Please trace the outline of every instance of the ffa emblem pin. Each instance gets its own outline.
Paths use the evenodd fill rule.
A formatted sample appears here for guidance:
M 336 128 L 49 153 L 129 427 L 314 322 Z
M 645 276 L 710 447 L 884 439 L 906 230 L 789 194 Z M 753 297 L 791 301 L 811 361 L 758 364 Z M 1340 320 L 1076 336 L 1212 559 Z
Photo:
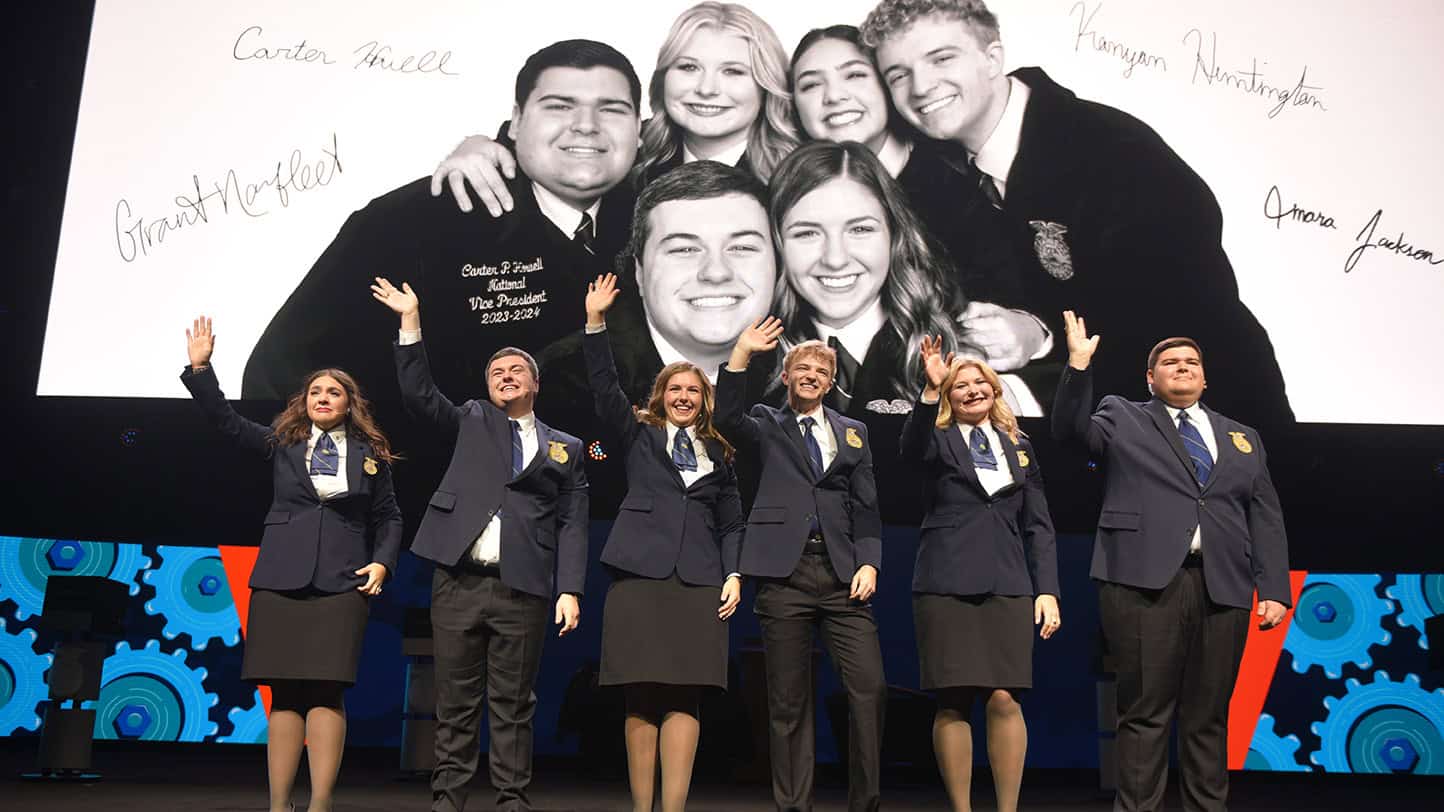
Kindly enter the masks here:
M 1075 275 L 1070 251 L 1064 238 L 1068 228 L 1062 224 L 1039 220 L 1032 220 L 1028 222 L 1035 232 L 1034 247 L 1041 265 L 1048 274 L 1059 280 L 1069 280 Z
M 1253 447 L 1249 441 L 1245 436 L 1243 432 L 1228 432 L 1236 448 L 1241 452 L 1245 454 L 1252 453 Z
M 367 456 L 363 463 L 363 469 L 366 474 L 373 476 L 377 474 L 379 469 L 376 460 Z
M 855 429 L 850 427 L 845 430 L 845 441 L 851 448 L 859 449 L 863 447 L 863 440 Z
M 556 441 L 549 441 L 549 454 L 550 458 L 560 464 L 568 463 L 569 457 L 564 443 Z
M 1026 451 L 1019 449 L 1017 452 L 1018 463 L 1021 469 L 1030 466 L 1030 459 L 1028 456 Z

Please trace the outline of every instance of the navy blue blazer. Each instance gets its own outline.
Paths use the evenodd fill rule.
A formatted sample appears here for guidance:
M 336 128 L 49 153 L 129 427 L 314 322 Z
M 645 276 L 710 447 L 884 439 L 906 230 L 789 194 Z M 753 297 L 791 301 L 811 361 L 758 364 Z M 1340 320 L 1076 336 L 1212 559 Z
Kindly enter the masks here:
M 1220 605 L 1250 608 L 1256 588 L 1259 598 L 1291 604 L 1287 542 L 1280 504 L 1268 470 L 1264 446 L 1256 430 L 1205 407 L 1216 441 L 1217 457 L 1207 485 L 1200 485 L 1177 428 L 1162 401 L 1132 402 L 1117 396 L 1106 396 L 1090 416 L 1093 388 L 1091 371 L 1067 368 L 1057 390 L 1052 421 L 1057 440 L 1081 442 L 1105 470 L 1104 490 L 1091 571 L 1095 579 L 1147 589 L 1162 589 L 1172 579 L 1187 556 L 1194 530 L 1201 525 L 1202 560 L 1209 597 Z
M 918 592 L 959 595 L 992 594 L 1010 596 L 1059 595 L 1054 529 L 1048 509 L 1040 466 L 1031 444 L 1025 436 L 1015 445 L 1006 433 L 999 432 L 998 456 L 1007 464 L 1015 483 L 989 496 L 979 480 L 967 442 L 956 426 L 940 430 L 935 424 L 940 404 L 917 400 L 905 423 L 899 445 L 904 461 L 922 464 L 925 479 L 931 483 L 925 494 L 925 512 L 921 527 L 912 590 Z
M 259 553 L 248 584 L 252 588 L 289 591 L 310 586 L 323 592 L 338 593 L 353 589 L 366 581 L 354 571 L 373 562 L 385 565 L 388 575 L 394 574 L 402 536 L 402 516 L 395 500 L 390 465 L 375 456 L 367 439 L 355 431 L 348 431 L 346 457 L 347 493 L 322 501 L 316 493 L 305 461 L 306 441 L 280 446 L 271 428 L 246 419 L 236 413 L 223 394 L 212 367 L 196 372 L 187 367 L 180 378 L 211 424 L 242 447 L 255 451 L 273 462 L 273 499 L 267 514 Z
M 655 579 L 670 577 L 674 571 L 687 584 L 720 586 L 729 573 L 737 572 L 744 526 L 735 471 L 724 458 L 722 445 L 715 440 L 704 440 L 706 451 L 715 469 L 687 487 L 671 458 L 666 428 L 639 423 L 619 380 L 606 331 L 584 336 L 583 346 L 596 412 L 603 429 L 622 450 L 627 474 L 627 492 L 600 558 L 604 564 L 629 573 Z
M 423 343 L 404 345 L 395 345 L 395 358 L 400 388 L 407 411 L 455 438 L 455 450 L 438 489 L 431 498 L 410 550 L 419 556 L 445 566 L 457 566 L 498 511 L 502 511 L 500 559 L 501 580 L 515 590 L 549 598 L 555 592 L 582 594 L 587 566 L 588 498 L 582 443 L 577 438 L 535 421 L 539 451 L 519 475 L 511 477 L 511 431 L 506 413 L 487 400 L 475 399 L 456 406 L 439 391 L 431 376 Z
M 714 421 L 721 432 L 735 445 L 757 455 L 760 467 L 758 493 L 749 515 L 740 558 L 740 573 L 749 576 L 782 578 L 791 575 L 799 562 L 814 516 L 818 520 L 832 565 L 838 577 L 848 581 L 862 564 L 881 568 L 881 525 L 870 444 L 866 425 L 824 406 L 824 414 L 836 439 L 837 455 L 819 480 L 813 477 L 795 412 L 786 406 L 776 408 L 757 403 L 748 411 L 744 404 L 747 373 L 729 371 L 724 364 L 718 375 Z

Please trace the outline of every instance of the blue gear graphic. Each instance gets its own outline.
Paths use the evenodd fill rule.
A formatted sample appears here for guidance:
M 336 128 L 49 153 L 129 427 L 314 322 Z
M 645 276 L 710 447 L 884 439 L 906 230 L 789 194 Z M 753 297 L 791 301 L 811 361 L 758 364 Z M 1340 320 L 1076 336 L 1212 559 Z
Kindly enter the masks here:
M 209 719 L 209 710 L 218 703 L 218 695 L 205 692 L 204 682 L 207 672 L 205 668 L 190 669 L 186 664 L 186 651 L 180 650 L 169 654 L 161 653 L 158 640 L 149 640 L 143 649 L 133 651 L 127 642 L 120 642 L 104 665 L 94 735 L 98 739 L 128 738 L 149 741 L 175 741 L 198 742 L 215 735 L 219 725 Z
M 103 576 L 128 585 L 130 595 L 137 595 L 140 588 L 136 573 L 149 567 L 151 563 L 139 544 L 0 537 L 0 594 L 16 601 L 16 619 L 25 620 L 41 612 L 46 580 L 51 574 Z
M 227 716 L 233 728 L 230 734 L 218 737 L 217 741 L 224 743 L 249 743 L 259 744 L 267 742 L 268 719 L 260 693 L 256 691 L 253 704 L 250 708 L 234 707 L 228 711 Z
M 1321 749 L 1310 754 L 1310 762 L 1321 766 L 1328 772 L 1444 774 L 1444 688 L 1431 692 L 1423 689 L 1418 675 L 1408 674 L 1402 681 L 1393 682 L 1385 671 L 1377 671 L 1371 684 L 1362 684 L 1356 679 L 1346 680 L 1346 694 L 1342 698 L 1324 697 L 1327 714 L 1323 720 L 1312 724 L 1311 729 L 1320 739 Z
M 232 597 L 223 563 L 216 548 L 173 546 L 159 546 L 157 551 L 161 559 L 160 567 L 144 572 L 143 581 L 155 589 L 155 597 L 145 603 L 146 614 L 162 616 L 166 622 L 162 632 L 169 641 L 183 633 L 190 637 L 192 649 L 203 650 L 213 638 L 228 647 L 238 645 L 241 636 L 239 619 Z
M 41 720 L 35 709 L 49 697 L 45 675 L 54 659 L 51 653 L 37 654 L 32 647 L 38 635 L 35 630 L 23 629 L 13 636 L 7 632 L 5 619 L 0 619 L 0 736 L 8 736 L 21 729 L 32 731 L 39 728 Z
M 1396 579 L 1396 584 L 1385 591 L 1388 596 L 1399 602 L 1400 608 L 1396 621 L 1401 627 L 1412 627 L 1419 632 L 1419 648 L 1428 649 L 1428 642 L 1423 622 L 1428 618 L 1444 612 L 1444 575 L 1436 574 L 1425 575 L 1413 574 L 1399 574 Z
M 1293 670 L 1302 674 L 1315 665 L 1321 666 L 1328 678 L 1339 678 L 1344 663 L 1352 663 L 1363 669 L 1372 666 L 1370 647 L 1388 644 L 1392 636 L 1383 626 L 1383 618 L 1393 613 L 1394 602 L 1378 596 L 1376 588 L 1383 578 L 1376 574 L 1310 574 L 1305 580 L 1283 648 L 1291 654 Z
M 1296 754 L 1302 744 L 1296 735 L 1279 736 L 1275 731 L 1275 718 L 1265 713 L 1260 716 L 1245 760 L 1244 769 L 1277 772 L 1311 772 L 1307 765 L 1298 762 Z

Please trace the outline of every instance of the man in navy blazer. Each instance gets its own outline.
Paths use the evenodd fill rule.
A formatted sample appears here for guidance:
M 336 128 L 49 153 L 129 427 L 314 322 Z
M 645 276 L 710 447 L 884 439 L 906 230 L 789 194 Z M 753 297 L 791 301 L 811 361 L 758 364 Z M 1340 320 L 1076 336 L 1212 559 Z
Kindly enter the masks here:
M 435 646 L 437 703 L 436 766 L 432 779 L 434 812 L 462 811 L 478 762 L 478 739 L 482 695 L 487 697 L 490 772 L 500 810 L 529 810 L 526 788 L 530 782 L 536 679 L 554 586 L 558 593 L 554 615 L 563 635 L 576 628 L 587 563 L 588 518 L 587 489 L 581 440 L 536 421 L 533 411 L 538 385 L 535 361 L 522 350 L 506 346 L 493 354 L 487 365 L 488 400 L 471 400 L 457 407 L 442 394 L 432 379 L 421 336 L 418 298 L 407 283 L 399 290 L 382 278 L 373 287 L 373 295 L 402 317 L 395 353 L 400 388 L 408 411 L 456 439 L 452 460 L 428 506 L 411 548 L 414 553 L 435 563 L 431 611 Z
M 1161 340 L 1149 354 L 1146 379 L 1155 397 L 1144 403 L 1107 395 L 1094 412 L 1091 362 L 1100 337 L 1088 337 L 1083 318 L 1064 313 L 1069 360 L 1056 395 L 1052 426 L 1058 440 L 1080 442 L 1104 468 L 1103 508 L 1098 523 L 1091 575 L 1099 584 L 1100 613 L 1106 649 L 1117 661 L 1118 810 L 1159 810 L 1166 783 L 1170 724 L 1176 711 L 1182 792 L 1185 810 L 1224 810 L 1227 793 L 1227 724 L 1229 704 L 1247 636 L 1250 608 L 1257 591 L 1257 614 L 1262 630 L 1278 625 L 1290 604 L 1287 543 L 1279 501 L 1270 477 L 1262 441 L 1255 430 L 1203 406 L 1200 399 L 1206 385 L 1201 348 L 1190 338 Z
M 881 527 L 871 448 L 865 425 L 822 405 L 837 366 L 835 352 L 820 340 L 805 341 L 788 350 L 781 375 L 789 397 L 782 408 L 744 404 L 747 364 L 754 353 L 774 350 L 784 325 L 770 317 L 745 330 L 718 377 L 716 424 L 729 441 L 756 458 L 760 481 L 742 545 L 740 564 L 742 576 L 760 579 L 754 606 L 762 627 L 767 678 L 774 798 L 780 810 L 811 810 L 814 763 L 814 706 L 811 655 L 814 625 L 819 628 L 841 678 L 849 703 L 849 809 L 854 812 L 879 808 L 879 777 L 886 688 L 876 623 L 870 609 L 881 561 Z

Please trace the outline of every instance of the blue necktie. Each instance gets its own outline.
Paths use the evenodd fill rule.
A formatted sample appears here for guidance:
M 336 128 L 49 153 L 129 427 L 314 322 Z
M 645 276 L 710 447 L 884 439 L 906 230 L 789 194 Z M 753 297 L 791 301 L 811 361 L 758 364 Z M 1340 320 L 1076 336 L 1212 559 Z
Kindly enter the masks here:
M 672 452 L 672 460 L 679 471 L 698 471 L 697 457 L 688 433 L 685 429 L 678 429 L 675 436 Z
M 994 471 L 998 469 L 997 461 L 986 435 L 981 427 L 975 426 L 970 433 L 969 442 L 970 453 L 975 467 Z
M 524 465 L 523 456 L 523 447 L 520 432 L 519 422 L 515 420 L 510 420 L 512 453 L 512 474 L 513 478 L 519 475 L 523 469 Z
M 323 432 L 317 441 L 311 455 L 309 473 L 313 475 L 322 475 L 333 476 L 338 475 L 339 467 L 338 450 L 328 431 Z
M 1186 411 L 1180 411 L 1178 418 L 1178 429 L 1184 443 L 1185 448 L 1193 462 L 1197 478 L 1200 484 L 1207 484 L 1214 462 L 1206 444 L 1198 428 L 1194 425 Z
M 810 416 L 801 418 L 800 424 L 805 445 L 808 454 L 808 458 L 814 479 L 821 479 L 824 470 L 821 449 L 813 433 L 813 428 L 816 424 L 816 420 Z

